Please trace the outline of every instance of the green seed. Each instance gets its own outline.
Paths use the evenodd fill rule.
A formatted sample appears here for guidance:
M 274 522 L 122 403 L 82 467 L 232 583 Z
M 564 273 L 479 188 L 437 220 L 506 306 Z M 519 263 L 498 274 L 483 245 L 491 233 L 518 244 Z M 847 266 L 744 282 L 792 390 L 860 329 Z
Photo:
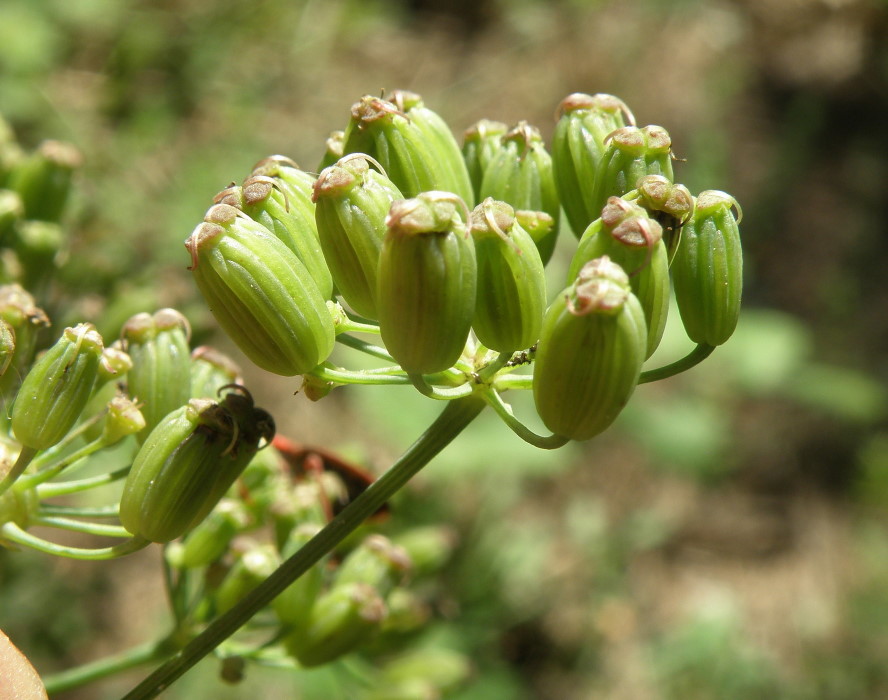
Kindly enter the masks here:
M 694 214 L 682 228 L 680 240 L 672 268 L 673 281 L 678 308 L 688 337 L 694 342 L 717 346 L 727 341 L 735 330 L 740 312 L 743 278 L 742 248 L 739 231 L 739 207 L 735 199 L 727 193 L 712 190 L 703 192 L 697 197 Z M 735 206 L 738 210 L 738 218 L 732 213 Z
M 552 302 L 545 316 L 534 367 L 533 390 L 537 411 L 544 424 L 554 433 L 576 440 L 590 439 L 610 426 L 628 401 L 638 381 L 646 350 L 646 326 L 641 305 L 631 291 L 626 273 L 606 256 L 586 263 L 574 284 Z
M 423 374 L 446 370 L 458 360 L 465 346 L 475 310 L 477 272 L 474 246 L 458 213 L 462 202 L 449 193 L 426 192 L 416 198 L 394 202 L 387 218 L 387 232 L 380 257 L 377 284 L 377 306 L 381 336 L 392 357 L 409 373 Z

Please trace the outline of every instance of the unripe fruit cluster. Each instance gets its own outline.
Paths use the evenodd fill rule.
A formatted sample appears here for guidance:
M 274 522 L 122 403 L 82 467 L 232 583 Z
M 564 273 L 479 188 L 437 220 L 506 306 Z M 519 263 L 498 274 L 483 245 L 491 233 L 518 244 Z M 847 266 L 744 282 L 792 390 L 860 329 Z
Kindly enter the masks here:
M 541 365 L 533 383 L 537 407 L 546 426 L 565 437 L 583 440 L 606 428 L 629 397 L 643 361 L 654 353 L 664 332 L 673 283 L 681 318 L 691 340 L 701 345 L 718 345 L 726 341 L 736 326 L 742 285 L 742 261 L 733 197 L 709 190 L 696 199 L 673 179 L 671 139 L 662 126 L 637 127 L 631 110 L 613 95 L 571 94 L 561 102 L 550 151 L 537 128 L 523 121 L 513 127 L 483 119 L 467 130 L 461 148 L 446 123 L 414 93 L 397 90 L 387 98 L 366 96 L 353 105 L 345 130 L 332 133 L 319 175 L 310 174 L 285 157 L 275 155 L 260 162 L 242 185 L 224 189 L 186 243 L 197 283 L 222 327 L 256 365 L 284 376 L 310 373 L 329 358 L 343 317 L 337 299 L 350 311 L 350 320 L 377 324 L 387 352 L 412 378 L 470 365 L 479 345 L 504 355 L 534 348 Z M 543 269 L 553 252 L 563 217 L 578 240 L 564 291 L 547 295 Z M 589 301 L 589 290 L 615 286 L 625 292 L 621 314 L 633 319 L 631 332 L 601 318 L 596 331 L 572 329 L 579 318 L 622 315 Z M 553 409 L 556 402 L 579 417 L 574 427 Z M 614 337 L 621 332 L 632 336 L 632 349 Z M 585 404 L 578 396 L 597 395 Z

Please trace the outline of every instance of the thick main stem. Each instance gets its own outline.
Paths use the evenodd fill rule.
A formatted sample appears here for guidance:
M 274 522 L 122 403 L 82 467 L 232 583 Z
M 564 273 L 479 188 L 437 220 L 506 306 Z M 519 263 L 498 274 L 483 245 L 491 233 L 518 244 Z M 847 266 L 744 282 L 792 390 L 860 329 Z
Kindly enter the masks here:
M 237 630 L 344 539 L 398 491 L 423 467 L 456 437 L 484 409 L 485 403 L 479 397 L 471 396 L 449 402 L 437 419 L 385 473 L 261 584 L 225 614 L 216 619 L 201 633 L 125 696 L 122 700 L 145 700 L 155 697 Z

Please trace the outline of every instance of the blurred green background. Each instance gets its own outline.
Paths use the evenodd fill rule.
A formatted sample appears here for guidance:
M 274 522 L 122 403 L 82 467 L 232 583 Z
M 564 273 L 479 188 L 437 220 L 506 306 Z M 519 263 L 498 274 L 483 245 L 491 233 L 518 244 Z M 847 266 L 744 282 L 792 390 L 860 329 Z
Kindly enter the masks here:
M 189 315 L 198 337 L 226 346 L 190 282 L 183 242 L 218 192 L 267 154 L 282 153 L 313 170 L 331 130 L 345 128 L 351 104 L 364 94 L 402 88 L 416 91 L 460 134 L 477 119 L 528 120 L 550 139 L 557 103 L 570 92 L 610 92 L 627 101 L 641 124 L 660 123 L 672 134 L 677 178 L 692 190 L 725 189 L 742 203 L 746 278 L 744 313 L 735 338 L 689 374 L 639 389 L 619 423 L 599 439 L 546 454 L 522 444 L 492 417 L 478 422 L 422 474 L 394 518 L 453 523 L 461 542 L 446 578 L 436 634 L 474 660 L 473 678 L 450 697 L 467 699 L 681 700 L 770 698 L 848 700 L 888 698 L 888 438 L 885 389 L 888 339 L 888 190 L 888 4 L 882 0 L 680 0 L 453 0 L 155 0 L 4 0 L 0 5 L 0 110 L 29 149 L 46 137 L 71 141 L 83 151 L 70 253 L 54 301 L 69 320 L 92 320 L 110 338 L 134 312 L 173 305 Z M 85 662 L 162 630 L 162 586 L 156 551 L 111 564 L 57 563 L 26 554 L 0 559 L 0 625 L 45 672 Z M 292 438 L 357 454 L 380 471 L 421 431 L 439 407 L 405 389 L 342 389 L 315 405 L 296 395 L 299 382 L 250 372 L 249 386 Z M 167 694 L 172 698 L 349 698 L 331 673 L 315 672 L 306 680 L 252 668 L 243 686 L 223 687 L 208 661 Z M 67 698 L 115 698 L 142 676 L 138 673 Z M 687 344 L 673 323 L 652 365 L 680 356 Z M 553 263 L 556 269 L 570 253 L 568 232 Z

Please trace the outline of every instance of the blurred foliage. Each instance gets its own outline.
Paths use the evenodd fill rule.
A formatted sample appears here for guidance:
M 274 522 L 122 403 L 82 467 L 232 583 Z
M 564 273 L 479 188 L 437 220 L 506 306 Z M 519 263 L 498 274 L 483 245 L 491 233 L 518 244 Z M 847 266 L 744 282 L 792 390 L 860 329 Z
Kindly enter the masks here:
M 396 503 L 392 524 L 449 521 L 461 543 L 444 581 L 435 641 L 467 653 L 476 665 L 471 683 L 447 697 L 651 700 L 770 697 L 804 700 L 875 700 L 888 694 L 888 434 L 885 398 L 888 292 L 885 284 L 888 66 L 888 6 L 875 0 L 618 2 L 606 0 L 478 0 L 451 13 L 419 0 L 227 1 L 4 0 L 0 7 L 0 109 L 29 149 L 48 136 L 73 141 L 84 154 L 75 214 L 66 222 L 71 251 L 55 293 L 72 320 L 91 320 L 110 338 L 134 311 L 175 305 L 194 321 L 197 337 L 210 336 L 213 324 L 186 279 L 183 241 L 216 192 L 268 153 L 283 152 L 309 168 L 319 161 L 327 133 L 346 124 L 349 105 L 363 93 L 414 88 L 459 131 L 479 118 L 531 121 L 550 137 L 556 101 L 571 91 L 614 92 L 630 103 L 641 121 L 668 125 L 690 189 L 716 182 L 743 203 L 748 296 L 738 333 L 706 363 L 686 376 L 642 388 L 615 428 L 594 442 L 544 454 L 519 442 L 495 420 L 482 420 L 440 457 Z M 140 635 L 94 609 L 110 585 L 123 606 L 146 604 L 125 592 L 141 574 L 135 568 L 101 582 L 102 571 L 81 565 L 72 571 L 0 552 L 0 624 L 39 665 L 89 659 Z M 380 467 L 426 425 L 439 407 L 407 390 L 355 390 L 308 408 L 294 407 L 293 387 L 258 377 L 262 401 L 294 432 L 329 444 L 356 443 Z M 339 666 L 294 676 L 279 670 L 251 672 L 243 685 L 222 690 L 208 661 L 170 692 L 170 697 L 346 697 L 342 677 L 360 677 L 360 668 Z M 681 334 L 672 323 L 652 365 L 683 354 Z M 125 680 L 69 698 L 116 697 L 129 686 Z M 62 611 L 48 627 L 42 613 L 47 606 Z

